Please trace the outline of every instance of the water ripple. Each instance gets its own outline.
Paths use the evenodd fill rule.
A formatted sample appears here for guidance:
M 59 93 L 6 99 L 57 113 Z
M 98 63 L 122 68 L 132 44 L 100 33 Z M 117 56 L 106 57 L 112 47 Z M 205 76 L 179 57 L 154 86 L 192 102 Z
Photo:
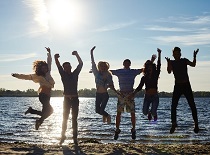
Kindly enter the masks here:
M 95 113 L 95 98 L 80 98 L 80 105 L 78 119 L 78 139 L 81 141 L 90 141 L 106 143 L 173 143 L 205 143 L 210 141 L 210 121 L 210 113 L 209 98 L 195 98 L 198 114 L 200 130 L 198 134 L 193 133 L 194 125 L 190 109 L 185 98 L 181 98 L 177 110 L 178 126 L 174 134 L 170 134 L 169 131 L 171 126 L 170 119 L 171 98 L 160 98 L 160 104 L 158 110 L 158 121 L 154 122 L 154 121 L 148 122 L 147 117 L 142 114 L 142 107 L 143 99 L 141 98 L 136 99 L 136 135 L 137 137 L 135 141 L 131 139 L 131 129 L 132 127 L 129 113 L 122 113 L 121 124 L 120 123 L 121 132 L 117 141 L 113 140 L 115 128 L 116 107 L 117 99 L 115 98 L 110 98 L 106 108 L 106 110 L 111 116 L 112 123 L 108 125 L 108 124 L 102 122 L 102 116 Z M 4 142 L 23 142 L 41 144 L 55 144 L 59 142 L 62 124 L 62 109 L 63 97 L 51 97 L 51 104 L 54 109 L 54 113 L 48 118 L 44 122 L 38 131 L 34 129 L 35 121 L 38 117 L 30 114 L 24 116 L 24 113 L 30 105 L 31 106 L 36 109 L 41 109 L 41 105 L 37 97 L 0 97 L 0 140 Z M 71 112 L 70 116 L 66 133 L 67 137 L 66 143 L 72 143 Z

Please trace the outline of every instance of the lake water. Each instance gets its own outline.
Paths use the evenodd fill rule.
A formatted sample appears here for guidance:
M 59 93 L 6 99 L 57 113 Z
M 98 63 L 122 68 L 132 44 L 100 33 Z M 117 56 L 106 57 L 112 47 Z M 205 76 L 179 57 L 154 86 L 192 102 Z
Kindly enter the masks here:
M 210 98 L 195 98 L 195 102 L 197 107 L 200 131 L 197 135 L 193 132 L 194 126 L 190 109 L 185 98 L 181 98 L 177 110 L 177 114 L 178 126 L 174 133 L 170 135 L 169 131 L 171 126 L 170 113 L 171 98 L 160 98 L 160 104 L 158 110 L 158 121 L 156 122 L 147 120 L 147 117 L 142 114 L 142 108 L 143 98 L 136 98 L 136 125 L 137 137 L 135 141 L 131 139 L 131 131 L 130 113 L 122 113 L 121 124 L 120 126 L 121 130 L 118 140 L 113 140 L 113 137 L 115 129 L 115 122 L 117 98 L 110 98 L 106 108 L 106 111 L 111 115 L 112 123 L 108 125 L 108 124 L 102 122 L 102 116 L 95 113 L 95 98 L 79 98 L 80 102 L 80 106 L 78 120 L 78 138 L 79 142 L 83 141 L 92 140 L 104 143 L 160 143 L 164 144 L 183 143 L 205 143 L 210 142 Z M 40 127 L 39 130 L 35 130 L 35 120 L 39 117 L 31 114 L 25 115 L 24 112 L 31 106 L 36 109 L 41 109 L 41 104 L 38 100 L 38 97 L 0 97 L 0 142 L 23 142 L 35 144 L 58 144 L 60 136 L 62 123 L 62 111 L 63 97 L 51 97 L 51 104 L 54 109 L 54 113 L 48 118 L 44 122 Z M 68 128 L 66 133 L 67 139 L 64 143 L 72 143 L 71 114 L 68 124 Z

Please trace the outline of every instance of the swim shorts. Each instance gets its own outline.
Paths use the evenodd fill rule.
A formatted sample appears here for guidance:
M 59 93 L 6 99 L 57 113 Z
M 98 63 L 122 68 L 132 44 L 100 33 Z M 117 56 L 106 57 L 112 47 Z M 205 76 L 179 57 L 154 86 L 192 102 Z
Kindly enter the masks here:
M 135 111 L 135 105 L 134 98 L 130 98 L 126 97 L 130 94 L 128 93 L 124 93 L 120 92 L 125 96 L 123 97 L 119 95 L 118 96 L 117 111 L 118 112 L 123 112 L 134 113 Z

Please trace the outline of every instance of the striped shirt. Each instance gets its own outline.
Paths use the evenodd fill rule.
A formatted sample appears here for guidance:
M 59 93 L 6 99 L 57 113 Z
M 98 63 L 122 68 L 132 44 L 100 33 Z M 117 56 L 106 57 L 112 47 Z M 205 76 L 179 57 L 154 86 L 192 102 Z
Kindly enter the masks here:
M 120 69 L 116 70 L 109 70 L 113 73 L 112 74 L 117 76 L 118 78 L 119 83 L 120 91 L 127 92 L 132 92 L 133 90 L 134 81 L 136 76 L 140 74 L 143 71 L 140 69 Z

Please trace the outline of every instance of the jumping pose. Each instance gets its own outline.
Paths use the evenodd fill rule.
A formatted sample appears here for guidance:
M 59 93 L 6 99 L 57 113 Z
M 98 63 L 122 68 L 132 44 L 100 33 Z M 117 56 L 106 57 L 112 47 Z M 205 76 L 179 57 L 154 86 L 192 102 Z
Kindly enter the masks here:
M 125 110 L 131 114 L 132 129 L 131 130 L 132 135 L 132 139 L 136 139 L 136 132 L 135 127 L 136 123 L 135 112 L 135 105 L 134 98 L 130 98 L 126 97 L 129 96 L 133 91 L 134 80 L 136 76 L 140 74 L 142 71 L 142 69 L 130 69 L 131 62 L 129 59 L 125 59 L 123 63 L 124 68 L 115 70 L 109 70 L 113 73 L 112 74 L 117 76 L 119 80 L 120 93 L 123 95 L 119 96 L 118 97 L 117 109 L 116 122 L 116 128 L 114 138 L 116 141 L 118 138 L 118 136 L 121 131 L 119 127 L 120 125 L 121 117 L 121 113 L 124 112 L 125 107 L 127 109 Z M 120 96 L 124 96 L 124 98 L 123 98 Z
M 138 91 L 142 90 L 143 85 L 145 85 L 145 91 L 143 107 L 143 114 L 148 116 L 148 119 L 151 120 L 153 115 L 155 122 L 157 119 L 157 109 L 159 104 L 158 87 L 158 81 L 160 73 L 161 61 L 161 50 L 157 48 L 158 54 L 157 68 L 156 66 L 157 65 L 153 63 L 156 57 L 157 56 L 153 55 L 151 60 L 147 60 L 144 65 L 144 67 L 145 67 L 143 71 L 144 75 L 141 79 L 140 83 L 133 93 L 134 96 Z M 149 109 L 152 102 L 151 110 Z
M 188 75 L 187 66 L 188 65 L 192 67 L 195 67 L 196 65 L 196 56 L 199 50 L 198 48 L 195 52 L 194 50 L 194 57 L 193 62 L 192 62 L 185 58 L 181 58 L 181 49 L 178 47 L 174 47 L 173 52 L 173 56 L 175 60 L 170 60 L 170 58 L 166 57 L 167 63 L 167 70 L 169 74 L 173 71 L 175 82 L 173 93 L 171 109 L 171 117 L 172 125 L 170 131 L 171 134 L 174 133 L 175 129 L 177 126 L 176 109 L 178 105 L 178 102 L 182 94 L 186 97 L 187 100 L 192 112 L 192 116 L 194 121 L 195 126 L 194 128 L 194 132 L 197 133 L 199 132 L 198 121 L 196 105 L 195 105 L 193 93 L 191 87 L 191 86 Z
M 109 97 L 109 95 L 107 91 L 108 88 L 110 88 L 119 94 L 114 87 L 114 86 L 111 73 L 108 71 L 109 67 L 109 63 L 108 62 L 100 61 L 99 60 L 98 67 L 96 67 L 96 64 L 94 59 L 93 52 L 95 48 L 95 46 L 90 50 L 92 66 L 92 71 L 95 77 L 96 89 L 96 94 L 95 109 L 96 113 L 97 113 L 103 116 L 103 120 L 104 124 L 106 121 L 109 125 L 111 122 L 111 117 L 105 110 Z
M 65 61 L 61 67 L 59 60 L 57 59 L 60 57 L 59 54 L 55 54 L 54 56 L 56 64 L 58 68 L 60 74 L 64 89 L 64 93 L 63 112 L 63 117 L 62 128 L 60 144 L 62 144 L 66 138 L 65 134 L 66 132 L 67 126 L 67 122 L 69 117 L 70 109 L 72 109 L 72 120 L 73 136 L 73 140 L 75 145 L 79 144 L 78 143 L 77 141 L 78 131 L 78 125 L 77 121 L 79 109 L 79 103 L 77 85 L 78 87 L 78 77 L 83 65 L 83 63 L 77 51 L 73 51 L 71 55 L 75 55 L 79 63 L 75 70 L 73 72 L 71 71 L 72 67 L 70 63 Z
M 53 109 L 51 105 L 50 104 L 50 98 L 51 90 L 54 86 L 55 83 L 50 73 L 51 69 L 51 64 L 52 60 L 51 55 L 51 51 L 49 47 L 48 48 L 44 47 L 47 49 L 47 63 L 44 61 L 38 60 L 33 63 L 33 69 L 35 73 L 36 74 L 32 74 L 26 75 L 22 74 L 12 73 L 12 76 L 18 78 L 18 79 L 31 80 L 36 83 L 39 83 L 40 86 L 38 90 L 39 96 L 39 100 L 42 104 L 42 111 L 35 110 L 31 107 L 29 107 L 27 111 L 26 110 L 25 114 L 31 113 L 29 114 L 36 114 L 41 116 L 40 118 L 36 120 L 35 127 L 36 130 L 38 130 L 40 125 L 44 122 L 43 121 L 53 113 Z

